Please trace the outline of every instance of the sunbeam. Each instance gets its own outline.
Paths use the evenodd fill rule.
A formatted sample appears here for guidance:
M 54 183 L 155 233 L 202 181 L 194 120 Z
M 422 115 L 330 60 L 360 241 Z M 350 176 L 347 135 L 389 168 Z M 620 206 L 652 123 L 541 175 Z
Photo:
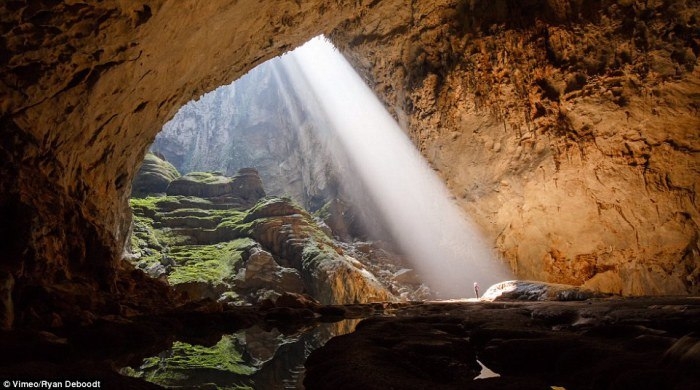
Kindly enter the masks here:
M 353 189 L 348 183 L 360 179 L 358 186 L 375 204 L 392 235 L 422 277 L 441 298 L 452 298 L 472 296 L 475 282 L 485 286 L 510 278 L 510 274 L 490 249 L 479 231 L 457 205 L 452 200 L 449 192 L 385 108 L 348 62 L 325 37 L 317 37 L 282 58 L 281 62 L 291 79 L 294 89 L 316 115 L 315 120 L 324 125 L 314 126 L 320 132 L 328 128 L 332 133 L 330 145 L 332 153 L 346 157 L 356 176 L 342 178 L 348 188 Z M 362 203 L 366 196 L 355 196 L 353 201 Z

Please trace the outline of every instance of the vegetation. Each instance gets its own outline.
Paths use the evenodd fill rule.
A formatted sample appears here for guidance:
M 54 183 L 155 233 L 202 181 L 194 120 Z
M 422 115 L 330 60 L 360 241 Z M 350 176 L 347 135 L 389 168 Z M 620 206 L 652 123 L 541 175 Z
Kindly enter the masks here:
M 209 184 L 214 184 L 227 183 L 233 180 L 231 177 L 225 176 L 220 172 L 216 171 L 217 172 L 192 172 L 185 175 L 180 178 L 180 180 L 187 180 L 200 183 Z
M 270 227 L 279 225 L 277 219 L 293 215 L 302 216 L 293 224 L 295 243 L 303 245 L 300 262 L 302 266 L 310 268 L 337 255 L 340 251 L 314 221 L 312 216 L 300 206 L 287 198 L 269 197 L 261 199 L 249 210 L 238 210 L 223 204 L 216 204 L 202 198 L 181 196 L 149 197 L 130 200 L 134 214 L 131 246 L 136 265 L 154 276 L 164 275 L 172 286 L 188 283 L 204 283 L 213 286 L 230 285 L 245 252 L 257 244 L 254 238 Z M 274 253 L 284 249 L 278 248 L 266 248 Z M 278 245 L 274 239 L 266 245 Z
M 180 177 L 180 174 L 176 168 L 169 162 L 160 158 L 154 154 L 149 151 L 144 158 L 144 162 L 141 166 L 149 165 L 158 167 L 158 171 L 171 180 L 175 178 Z
M 223 283 L 234 276 L 235 265 L 240 262 L 243 252 L 256 244 L 252 239 L 243 238 L 228 242 L 209 245 L 184 245 L 171 248 L 170 255 L 177 266 L 168 277 L 168 281 L 173 285 L 190 282 L 204 282 L 214 285 Z
M 181 386 L 191 378 L 201 375 L 211 378 L 218 378 L 220 383 L 215 383 L 217 389 L 252 389 L 245 378 L 255 373 L 259 369 L 244 359 L 240 342 L 235 335 L 225 335 L 217 344 L 211 347 L 207 347 L 180 342 L 174 342 L 170 350 L 162 353 L 158 356 L 145 359 L 142 365 L 136 369 L 131 368 L 123 369 L 122 373 L 130 376 L 142 378 L 148 381 L 165 386 Z M 245 382 L 236 384 L 231 382 Z
M 170 182 L 181 175 L 174 166 L 168 162 L 149 152 L 145 157 L 138 174 L 132 185 L 132 195 L 135 197 L 147 196 L 153 194 L 157 194 L 165 192 Z

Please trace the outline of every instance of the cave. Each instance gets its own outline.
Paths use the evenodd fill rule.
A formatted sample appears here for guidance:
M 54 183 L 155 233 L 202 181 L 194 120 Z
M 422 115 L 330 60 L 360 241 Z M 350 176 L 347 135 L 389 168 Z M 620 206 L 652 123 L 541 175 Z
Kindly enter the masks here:
M 700 4 L 695 0 L 549 0 L 331 1 L 213 2 L 150 0 L 137 3 L 109 0 L 95 3 L 49 0 L 12 0 L 0 5 L 1 34 L 0 175 L 0 321 L 4 354 L 0 377 L 26 381 L 97 381 L 110 388 L 149 388 L 158 386 L 120 375 L 114 367 L 164 350 L 176 339 L 212 345 L 231 333 L 261 321 L 286 333 L 318 318 L 366 318 L 352 334 L 332 339 L 306 361 L 306 388 L 466 388 L 663 388 L 688 388 L 698 383 L 698 339 L 700 263 L 697 192 L 699 182 Z M 331 307 L 292 299 L 290 306 L 252 307 L 228 310 L 210 302 L 183 301 L 168 284 L 152 279 L 126 261 L 133 217 L 128 203 L 133 180 L 155 136 L 182 105 L 323 33 L 347 58 L 447 186 L 459 207 L 469 214 L 520 281 L 503 284 L 522 294 L 502 302 L 379 303 Z M 491 368 L 502 376 L 476 380 L 482 366 Z

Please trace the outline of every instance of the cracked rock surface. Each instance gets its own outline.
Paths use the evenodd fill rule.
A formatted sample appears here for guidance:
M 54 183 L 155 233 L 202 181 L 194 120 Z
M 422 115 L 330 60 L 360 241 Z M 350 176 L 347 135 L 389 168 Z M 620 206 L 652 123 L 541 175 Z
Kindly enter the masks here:
M 12 0 L 0 3 L 0 214 L 2 218 L 0 323 L 50 325 L 55 311 L 65 301 L 97 311 L 119 313 L 125 302 L 138 306 L 132 295 L 136 278 L 121 259 L 131 220 L 127 202 L 132 180 L 153 137 L 182 104 L 240 76 L 261 62 L 292 49 L 319 33 L 327 33 L 378 94 L 451 189 L 457 200 L 476 220 L 520 278 L 575 284 L 622 294 L 698 294 L 700 262 L 697 203 L 699 159 L 698 70 L 700 5 L 697 0 L 679 1 L 603 0 L 401 1 L 217 2 L 153 0 L 136 3 L 113 0 L 96 2 Z
M 306 362 L 307 371 L 304 384 L 306 389 L 383 389 L 390 388 L 413 389 L 519 389 L 580 388 L 613 389 L 619 388 L 672 389 L 693 388 L 698 382 L 698 336 L 692 332 L 700 326 L 700 306 L 697 298 L 641 298 L 562 302 L 430 303 L 411 305 L 392 311 L 390 316 L 369 318 L 358 324 L 355 332 L 332 339 L 323 347 L 313 352 Z

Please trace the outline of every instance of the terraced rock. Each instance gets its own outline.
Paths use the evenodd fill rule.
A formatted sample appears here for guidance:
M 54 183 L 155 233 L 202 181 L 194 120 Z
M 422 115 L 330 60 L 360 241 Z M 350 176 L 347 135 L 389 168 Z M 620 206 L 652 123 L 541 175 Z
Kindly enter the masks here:
M 209 298 L 236 304 L 274 298 L 288 292 L 309 294 L 315 299 L 326 304 L 358 303 L 395 300 L 393 296 L 381 282 L 358 261 L 344 253 L 338 242 L 334 241 L 311 214 L 287 198 L 270 197 L 258 199 L 265 192 L 254 170 L 242 170 L 241 174 L 232 178 L 214 173 L 188 174 L 172 182 L 168 190 L 169 196 L 138 198 L 130 200 L 134 212 L 133 233 L 131 241 L 132 262 L 151 276 L 166 280 L 189 299 Z M 254 199 L 258 201 L 251 207 L 245 207 Z M 198 197 L 191 194 L 212 195 L 208 197 Z
M 180 177 L 180 174 L 174 166 L 167 161 L 152 153 L 147 153 L 141 166 L 132 183 L 132 197 L 143 197 L 149 195 L 160 194 L 164 193 L 172 181 Z

